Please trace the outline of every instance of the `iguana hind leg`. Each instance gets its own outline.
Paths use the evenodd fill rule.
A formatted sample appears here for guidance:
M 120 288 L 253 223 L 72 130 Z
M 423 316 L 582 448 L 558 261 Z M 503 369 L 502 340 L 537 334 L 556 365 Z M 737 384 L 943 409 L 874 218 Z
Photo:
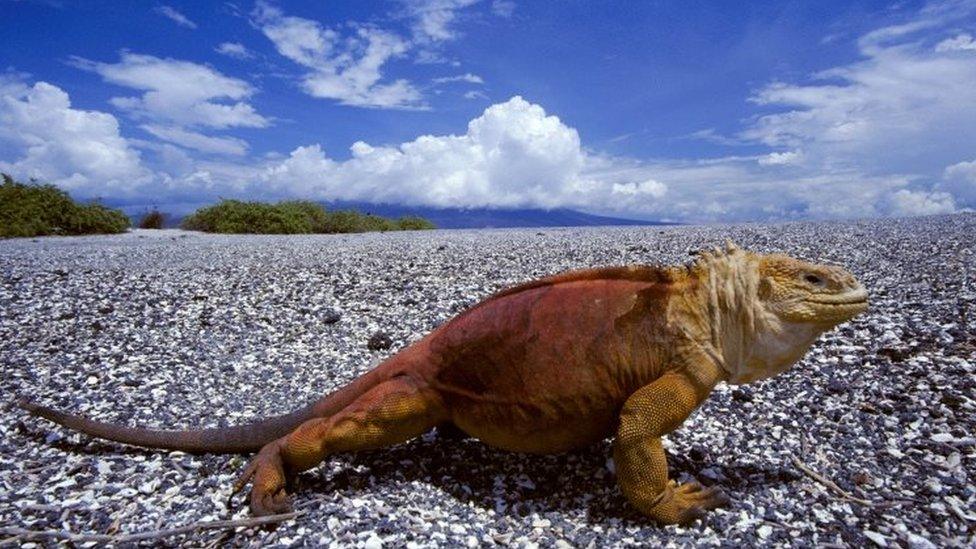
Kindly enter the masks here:
M 448 417 L 440 398 L 432 391 L 405 377 L 399 377 L 379 384 L 334 415 L 307 421 L 290 434 L 265 446 L 251 462 L 235 485 L 235 493 L 253 478 L 250 502 L 252 513 L 257 516 L 286 512 L 290 506 L 285 486 L 291 476 L 315 466 L 329 455 L 336 453 L 375 449 L 403 442 L 426 432 Z
M 700 383 L 682 374 L 668 374 L 637 391 L 627 400 L 621 413 L 617 437 L 614 443 L 614 459 L 618 483 L 628 500 L 643 513 L 664 524 L 687 523 L 699 518 L 707 510 L 728 504 L 728 499 L 719 488 L 704 488 L 696 482 L 681 484 L 668 480 L 667 462 L 660 437 L 676 428 L 700 403 L 712 386 L 702 387 Z

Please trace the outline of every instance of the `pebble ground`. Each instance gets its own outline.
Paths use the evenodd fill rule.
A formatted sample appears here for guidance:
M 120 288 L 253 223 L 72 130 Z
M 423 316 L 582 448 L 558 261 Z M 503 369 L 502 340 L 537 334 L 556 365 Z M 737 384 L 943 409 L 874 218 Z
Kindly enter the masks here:
M 8 403 L 20 396 L 103 420 L 147 426 L 183 428 L 233 424 L 285 412 L 336 388 L 495 290 L 528 279 L 576 267 L 633 263 L 685 263 L 695 250 L 732 240 L 754 251 L 778 251 L 848 266 L 870 290 L 870 312 L 824 335 L 797 367 L 771 380 L 743 387 L 720 386 L 698 412 L 667 440 L 672 475 L 724 486 L 733 503 L 689 527 L 656 527 L 631 510 L 615 485 L 609 442 L 566 456 L 526 456 L 495 451 L 473 440 L 452 440 L 433 433 L 394 448 L 333 458 L 302 476 L 294 502 L 305 514 L 272 530 L 206 531 L 154 541 L 158 545 L 422 547 L 433 546 L 597 547 L 628 546 L 974 546 L 976 537 L 976 214 L 942 217 L 826 223 L 658 228 L 575 228 L 304 236 L 219 236 L 176 231 L 137 231 L 117 236 L 0 240 L 0 392 L 8 402 L 0 403 L 0 527 L 91 534 L 143 532 L 203 521 L 248 516 L 240 501 L 230 510 L 225 504 L 232 482 L 247 457 L 152 452 L 94 440 L 28 416 Z M 804 474 L 794 457 L 852 496 L 847 499 Z M 0 544 L 31 546 L 27 539 L 7 534 Z

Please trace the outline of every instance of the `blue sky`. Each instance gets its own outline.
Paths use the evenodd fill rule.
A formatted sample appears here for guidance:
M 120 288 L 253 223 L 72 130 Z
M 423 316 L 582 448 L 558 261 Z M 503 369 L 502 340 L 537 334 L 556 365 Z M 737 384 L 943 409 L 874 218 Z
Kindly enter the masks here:
M 424 0 L 335 2 L 105 2 L 0 0 L 6 47 L 0 50 L 0 170 L 55 183 L 80 198 L 101 197 L 134 205 L 155 204 L 175 212 L 222 197 L 335 199 L 461 207 L 569 207 L 595 213 L 685 221 L 738 221 L 948 213 L 976 206 L 976 1 L 920 2 L 755 2 L 749 3 Z

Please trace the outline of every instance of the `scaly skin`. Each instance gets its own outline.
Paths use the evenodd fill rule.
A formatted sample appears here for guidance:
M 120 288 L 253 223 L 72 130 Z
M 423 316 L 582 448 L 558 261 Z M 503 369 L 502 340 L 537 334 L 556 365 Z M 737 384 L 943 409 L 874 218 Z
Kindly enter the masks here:
M 332 454 L 379 448 L 403 442 L 438 426 L 454 426 L 492 446 L 518 452 L 547 453 L 570 451 L 616 434 L 613 451 L 620 489 L 637 509 L 660 523 L 687 523 L 728 501 L 720 489 L 669 481 L 661 437 L 677 428 L 707 397 L 718 382 L 745 383 L 775 375 L 796 362 L 821 333 L 867 309 L 867 294 L 851 274 L 837 267 L 810 264 L 780 255 L 760 256 L 729 246 L 727 250 L 704 253 L 693 266 L 668 268 L 634 266 L 569 272 L 522 285 L 486 299 L 340 390 L 297 412 L 244 427 L 183 432 L 137 430 L 100 423 L 24 402 L 22 406 L 40 416 L 96 436 L 137 445 L 201 452 L 237 452 L 261 448 L 235 486 L 235 492 L 252 481 L 250 505 L 255 516 L 279 513 L 290 508 L 286 487 L 291 477 L 313 467 Z

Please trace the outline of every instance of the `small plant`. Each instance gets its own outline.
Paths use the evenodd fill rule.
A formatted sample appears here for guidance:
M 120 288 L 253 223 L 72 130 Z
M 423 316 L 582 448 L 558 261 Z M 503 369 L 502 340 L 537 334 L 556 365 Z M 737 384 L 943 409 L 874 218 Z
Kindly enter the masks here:
M 130 225 L 130 219 L 119 210 L 111 209 L 97 203 L 81 204 L 77 203 L 64 191 L 51 184 L 39 184 L 33 181 L 28 184 L 15 181 L 10 175 L 2 174 L 3 183 L 0 187 L 0 237 L 27 237 L 53 235 L 111 234 L 124 232 Z
M 163 229 L 166 221 L 167 215 L 158 211 L 154 207 L 154 209 L 145 214 L 140 220 L 138 224 L 138 228 L 143 229 Z

